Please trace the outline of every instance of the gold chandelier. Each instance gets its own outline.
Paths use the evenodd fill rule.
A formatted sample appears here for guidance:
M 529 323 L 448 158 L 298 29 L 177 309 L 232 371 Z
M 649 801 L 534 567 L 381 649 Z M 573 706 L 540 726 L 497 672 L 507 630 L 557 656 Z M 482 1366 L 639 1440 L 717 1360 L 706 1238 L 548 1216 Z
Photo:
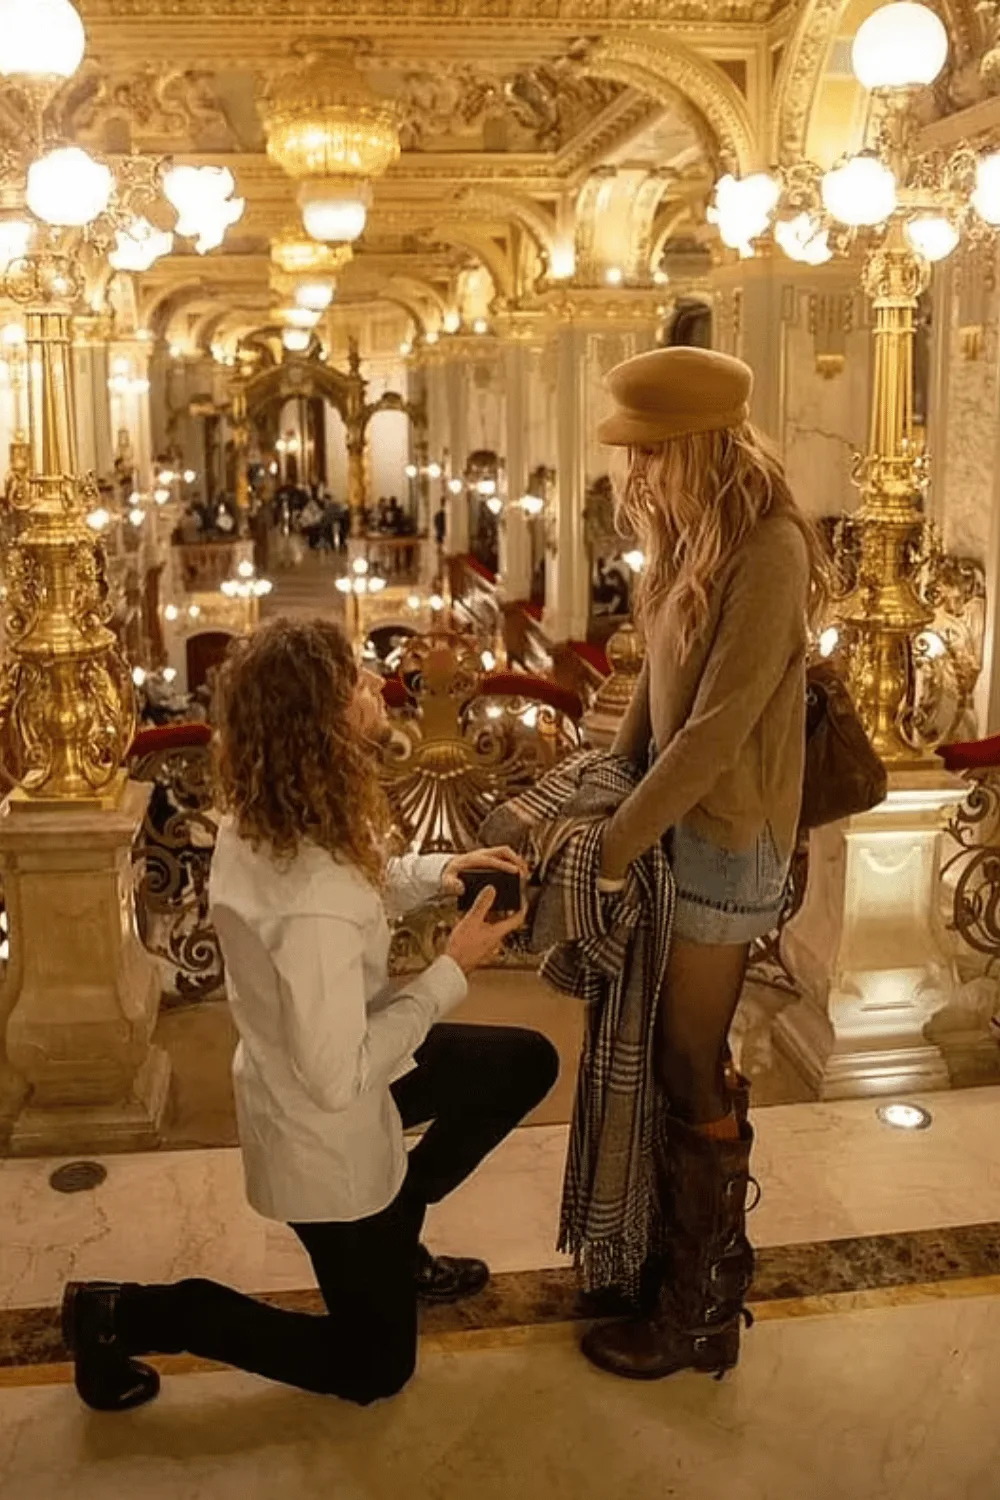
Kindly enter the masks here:
M 350 242 L 362 234 L 371 198 L 371 180 L 383 174 L 400 157 L 399 114 L 395 105 L 376 95 L 347 56 L 335 53 L 314 54 L 273 81 L 267 93 L 264 114 L 268 156 L 300 184 L 298 198 L 307 234 L 320 241 Z
M 307 236 L 297 226 L 285 229 L 271 241 L 270 254 L 272 266 L 277 273 L 289 277 L 311 276 L 334 277 L 353 259 L 353 247 L 346 243 L 334 245 L 319 242 Z

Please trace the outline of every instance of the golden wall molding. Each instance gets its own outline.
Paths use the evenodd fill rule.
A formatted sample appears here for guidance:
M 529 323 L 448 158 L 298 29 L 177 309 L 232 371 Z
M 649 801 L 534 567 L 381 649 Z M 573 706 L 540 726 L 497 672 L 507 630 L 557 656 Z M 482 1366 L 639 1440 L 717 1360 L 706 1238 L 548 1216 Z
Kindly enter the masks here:
M 637 24 L 667 26 L 680 21 L 766 23 L 771 10 L 769 0 L 598 0 L 547 0 L 543 7 L 534 0 L 409 0 L 402 19 L 398 0 L 209 0 L 159 0 L 155 12 L 161 20 L 228 21 L 280 20 L 290 27 L 318 26 L 325 30 L 382 25 L 398 31 L 402 22 L 409 27 L 440 26 L 459 21 L 481 21 L 492 26 L 507 24 L 539 30 L 592 29 L 598 21 L 603 29 L 633 29 Z M 91 0 L 85 9 L 88 25 L 97 40 L 103 39 L 102 24 L 148 18 L 151 8 L 148 0 Z

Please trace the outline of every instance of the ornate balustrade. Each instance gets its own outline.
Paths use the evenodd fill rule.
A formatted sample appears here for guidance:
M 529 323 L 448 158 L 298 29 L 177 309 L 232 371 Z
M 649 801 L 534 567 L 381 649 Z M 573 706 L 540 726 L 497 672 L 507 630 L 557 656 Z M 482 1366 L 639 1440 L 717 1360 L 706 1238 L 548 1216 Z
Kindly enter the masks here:
M 561 756 L 579 746 L 580 701 L 554 684 L 525 675 L 481 672 L 478 642 L 468 636 L 438 635 L 415 638 L 404 654 L 398 677 L 386 686 L 393 734 L 383 753 L 381 775 L 399 832 L 400 847 L 442 852 L 474 847 L 479 824 L 491 807 L 531 783 Z M 169 1004 L 200 999 L 218 991 L 224 978 L 221 951 L 208 916 L 208 878 L 218 819 L 214 806 L 207 724 L 182 724 L 142 732 L 131 747 L 128 764 L 132 777 L 154 785 L 135 855 L 140 933 L 147 948 L 162 964 Z M 443 944 L 455 915 L 454 902 L 433 903 L 397 929 L 392 960 L 397 971 L 425 964 Z M 501 962 L 519 962 L 516 949 Z
M 227 579 L 236 577 L 240 562 L 254 562 L 254 545 L 252 540 L 222 540 L 192 543 L 182 542 L 174 544 L 182 585 L 186 593 L 216 593 Z
M 966 950 L 977 957 L 985 973 L 991 975 L 1000 959 L 1000 736 L 980 741 L 946 746 L 942 752 L 947 768 L 964 776 L 969 788 L 965 799 L 955 812 L 946 829 L 952 845 L 941 867 L 949 923 Z

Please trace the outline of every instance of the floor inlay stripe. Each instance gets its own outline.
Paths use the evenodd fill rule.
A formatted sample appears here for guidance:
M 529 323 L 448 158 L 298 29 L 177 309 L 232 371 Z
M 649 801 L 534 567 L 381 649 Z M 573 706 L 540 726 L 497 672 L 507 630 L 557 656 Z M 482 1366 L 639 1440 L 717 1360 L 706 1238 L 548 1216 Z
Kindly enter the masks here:
M 942 1295 L 980 1295 L 992 1278 L 1000 1278 L 1000 1223 L 988 1223 L 775 1247 L 760 1251 L 751 1300 L 764 1317 L 809 1315 L 856 1306 L 910 1303 Z M 498 1274 L 484 1292 L 467 1303 L 423 1309 L 421 1323 L 423 1333 L 433 1339 L 469 1333 L 519 1329 L 576 1322 L 600 1312 L 581 1298 L 574 1273 L 566 1268 Z M 0 1370 L 63 1363 L 68 1357 L 60 1336 L 58 1310 L 50 1306 L 0 1311 Z M 265 1300 L 284 1307 L 320 1312 L 323 1305 L 317 1290 L 307 1289 L 267 1294 Z

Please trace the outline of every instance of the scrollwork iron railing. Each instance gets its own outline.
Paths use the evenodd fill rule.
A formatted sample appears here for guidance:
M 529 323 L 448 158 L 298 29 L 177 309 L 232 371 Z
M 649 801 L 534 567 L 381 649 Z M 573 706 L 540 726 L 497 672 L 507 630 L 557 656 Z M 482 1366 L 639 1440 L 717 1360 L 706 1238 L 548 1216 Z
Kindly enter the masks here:
M 968 793 L 946 826 L 953 847 L 942 863 L 942 887 L 947 899 L 949 925 L 965 946 L 983 961 L 985 972 L 991 974 L 1000 960 L 1000 764 L 967 771 Z
M 197 1000 L 216 993 L 223 986 L 224 970 L 220 945 L 208 914 L 208 879 L 219 819 L 214 804 L 209 747 L 210 731 L 206 724 L 186 724 L 145 731 L 135 739 L 128 762 L 133 779 L 152 783 L 151 795 L 134 852 L 137 875 L 137 917 L 142 943 L 167 969 L 166 1004 Z

